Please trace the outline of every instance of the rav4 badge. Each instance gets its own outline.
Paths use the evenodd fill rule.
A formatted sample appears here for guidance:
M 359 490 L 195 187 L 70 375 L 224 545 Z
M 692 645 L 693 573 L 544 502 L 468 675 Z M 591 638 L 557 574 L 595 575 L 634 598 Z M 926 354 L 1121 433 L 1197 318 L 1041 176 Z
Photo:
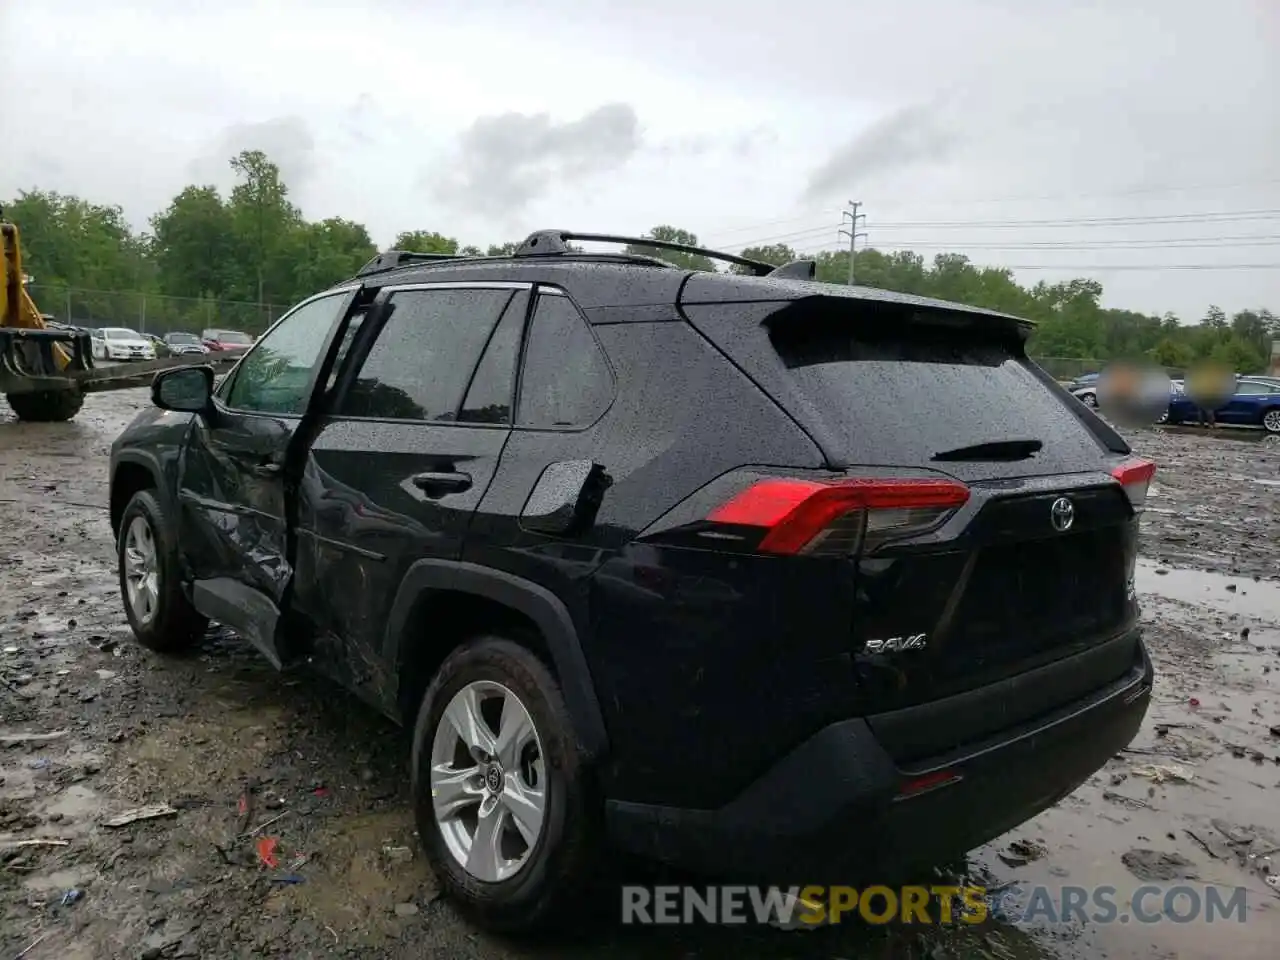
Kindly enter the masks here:
M 920 633 L 909 635 L 879 639 L 871 639 L 865 643 L 863 653 L 874 654 L 924 649 L 927 645 L 927 634 Z

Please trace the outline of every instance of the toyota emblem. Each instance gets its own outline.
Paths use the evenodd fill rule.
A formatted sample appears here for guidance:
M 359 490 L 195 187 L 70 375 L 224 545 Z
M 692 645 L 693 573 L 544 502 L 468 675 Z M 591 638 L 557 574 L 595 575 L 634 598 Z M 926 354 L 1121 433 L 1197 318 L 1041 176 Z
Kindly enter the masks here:
M 1051 524 L 1056 531 L 1062 533 L 1070 529 L 1074 521 L 1074 507 L 1071 501 L 1065 497 L 1060 497 L 1052 503 L 1050 510 Z

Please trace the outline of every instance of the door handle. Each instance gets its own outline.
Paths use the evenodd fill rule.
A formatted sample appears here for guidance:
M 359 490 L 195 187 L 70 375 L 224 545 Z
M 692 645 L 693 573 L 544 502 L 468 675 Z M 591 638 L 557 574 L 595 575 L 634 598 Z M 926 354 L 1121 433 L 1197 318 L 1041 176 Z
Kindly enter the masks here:
M 411 478 L 412 484 L 425 492 L 428 497 L 437 498 L 449 493 L 463 492 L 471 487 L 472 479 L 469 473 L 442 471 L 421 473 Z
M 251 469 L 253 475 L 261 477 L 272 477 L 280 474 L 283 468 L 281 463 L 277 461 L 265 461 L 255 465 Z

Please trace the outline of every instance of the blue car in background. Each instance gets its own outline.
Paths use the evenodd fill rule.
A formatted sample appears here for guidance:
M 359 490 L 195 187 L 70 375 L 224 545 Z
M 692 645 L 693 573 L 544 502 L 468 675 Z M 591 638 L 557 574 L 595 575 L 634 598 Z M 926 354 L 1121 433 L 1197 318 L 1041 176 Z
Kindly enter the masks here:
M 1240 377 L 1237 382 L 1236 393 L 1214 412 L 1217 423 L 1245 426 L 1262 426 L 1269 434 L 1280 434 L 1280 381 L 1270 378 Z M 1172 394 L 1166 422 L 1172 424 L 1183 422 L 1198 422 L 1200 414 L 1197 405 L 1184 393 L 1176 391 Z

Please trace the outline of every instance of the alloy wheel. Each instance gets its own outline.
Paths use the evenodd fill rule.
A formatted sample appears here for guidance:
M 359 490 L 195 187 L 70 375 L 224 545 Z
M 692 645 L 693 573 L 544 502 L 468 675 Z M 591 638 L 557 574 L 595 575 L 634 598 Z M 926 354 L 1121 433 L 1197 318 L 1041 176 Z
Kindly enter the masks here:
M 1269 432 L 1275 434 L 1280 434 L 1280 409 L 1274 409 L 1266 412 L 1263 418 L 1263 426 Z
M 473 681 L 455 693 L 438 721 L 431 752 L 430 783 L 435 820 L 451 855 L 464 870 L 479 881 L 493 883 L 511 878 L 527 863 L 542 832 L 547 794 L 541 741 L 529 711 L 512 690 L 494 681 Z
M 136 516 L 131 521 L 126 533 L 122 560 L 129 606 L 138 624 L 144 626 L 150 623 L 155 616 L 158 604 L 159 590 L 158 552 L 154 534 L 150 524 L 144 516 Z

